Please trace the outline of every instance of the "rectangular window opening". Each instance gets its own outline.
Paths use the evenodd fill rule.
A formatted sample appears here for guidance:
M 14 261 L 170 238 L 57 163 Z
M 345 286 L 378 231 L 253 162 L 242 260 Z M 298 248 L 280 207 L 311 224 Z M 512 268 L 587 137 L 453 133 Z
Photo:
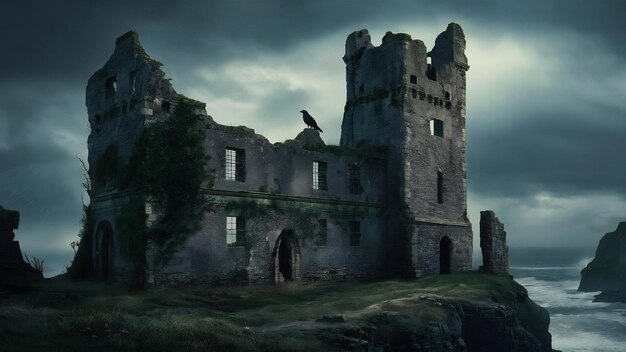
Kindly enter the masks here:
M 327 220 L 325 219 L 319 219 L 318 221 L 319 231 L 315 240 L 315 245 L 318 246 L 326 246 L 327 244 Z
M 417 77 L 414 75 L 410 75 L 410 83 L 413 84 L 417 84 Z
M 229 247 L 236 247 L 244 245 L 245 237 L 245 221 L 244 217 L 238 216 L 226 216 L 226 242 Z
M 348 168 L 349 174 L 349 190 L 350 194 L 359 194 L 362 192 L 362 188 L 360 180 L 360 167 L 352 165 Z
M 162 111 L 166 113 L 170 113 L 171 111 L 171 103 L 169 101 L 165 100 L 163 100 L 161 105 Z
M 437 136 L 440 137 L 444 137 L 444 125 L 442 120 L 437 119 L 434 119 L 430 120 L 430 129 L 431 135 Z
M 439 204 L 443 204 L 443 177 L 441 172 L 439 170 L 437 173 L 437 200 Z
M 323 162 L 315 161 L 313 163 L 313 189 L 318 190 L 327 190 L 327 163 Z
M 349 224 L 349 245 L 352 246 L 360 246 L 361 241 L 360 222 L 358 221 L 350 221 Z
M 117 88 L 116 76 L 111 77 L 105 81 L 105 98 L 111 98 L 115 96 Z
M 226 148 L 225 161 L 225 179 L 237 181 L 241 182 L 245 182 L 245 150 L 241 149 L 233 148 Z
M 137 71 L 135 70 L 136 71 L 131 71 L 129 75 L 129 81 L 130 93 L 133 94 L 134 94 L 136 89 L 136 85 Z

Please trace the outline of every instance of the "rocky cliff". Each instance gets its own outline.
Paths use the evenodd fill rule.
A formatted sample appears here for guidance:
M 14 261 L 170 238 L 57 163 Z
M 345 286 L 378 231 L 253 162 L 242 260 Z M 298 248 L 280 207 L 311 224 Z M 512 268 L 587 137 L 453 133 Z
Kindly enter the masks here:
M 403 297 L 379 302 L 357 312 L 325 316 L 314 321 L 292 323 L 255 330 L 250 333 L 260 339 L 278 339 L 286 336 L 312 346 L 321 345 L 326 350 L 359 351 L 524 351 L 551 351 L 551 336 L 548 330 L 550 320 L 548 312 L 533 302 L 529 297 L 526 290 L 507 275 L 492 275 L 485 275 L 484 286 L 478 296 L 471 294 L 464 298 L 458 297 L 459 287 L 450 286 L 450 294 L 410 293 Z M 464 287 L 469 287 L 476 288 L 472 283 Z M 494 282 L 500 287 L 493 289 Z
M 600 241 L 596 251 L 595 257 L 581 272 L 581 279 L 578 291 L 603 291 L 602 295 L 595 297 L 599 300 L 608 301 L 619 301 L 626 302 L 626 222 L 621 222 L 615 231 L 605 234 Z

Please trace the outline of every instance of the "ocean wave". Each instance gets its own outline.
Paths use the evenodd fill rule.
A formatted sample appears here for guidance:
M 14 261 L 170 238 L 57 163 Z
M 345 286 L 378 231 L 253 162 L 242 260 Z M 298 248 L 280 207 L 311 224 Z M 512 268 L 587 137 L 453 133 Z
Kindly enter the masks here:
M 604 352 L 615 351 L 621 351 L 626 343 L 626 304 L 618 303 L 593 302 L 594 296 L 600 292 L 578 292 L 579 278 L 578 271 L 587 264 L 590 258 L 586 258 L 580 261 L 579 265 L 572 267 L 526 267 L 515 267 L 513 271 L 517 270 L 515 280 L 526 288 L 531 299 L 548 310 L 551 317 L 550 331 L 553 337 L 553 348 L 560 350 L 577 352 L 590 351 Z

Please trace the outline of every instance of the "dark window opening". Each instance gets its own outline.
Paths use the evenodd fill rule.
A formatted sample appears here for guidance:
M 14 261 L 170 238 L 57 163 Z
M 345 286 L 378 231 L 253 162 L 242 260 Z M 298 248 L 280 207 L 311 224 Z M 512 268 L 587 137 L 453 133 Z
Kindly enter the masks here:
M 449 101 L 447 101 L 445 105 L 445 107 L 447 110 L 451 109 L 451 102 Z
M 434 119 L 433 118 L 430 122 L 430 129 L 431 135 L 437 136 L 440 137 L 444 137 L 444 125 L 442 120 Z
M 315 161 L 313 163 L 313 189 L 318 190 L 327 190 L 327 163 L 323 162 Z
M 411 92 L 412 98 L 417 98 L 417 91 L 413 88 L 412 87 Z
M 419 92 L 419 96 L 420 100 L 424 100 L 426 96 L 427 95 L 423 92 Z
M 437 200 L 439 204 L 443 204 L 443 177 L 441 172 L 439 170 L 437 173 Z
M 240 216 L 226 216 L 226 242 L 229 247 L 234 247 L 243 246 L 245 242 L 246 233 L 245 228 L 245 218 Z
M 362 188 L 360 180 L 360 167 L 352 165 L 348 168 L 349 174 L 349 190 L 350 194 L 359 194 L 362 192 Z
M 136 89 L 136 85 L 137 71 L 131 71 L 129 75 L 129 85 L 131 94 L 134 94 Z
M 105 98 L 111 98 L 115 96 L 117 87 L 116 78 L 117 77 L 113 76 L 105 81 Z
M 435 106 L 439 104 L 439 98 L 437 97 L 432 98 L 434 99 L 434 104 Z
M 450 100 L 451 98 L 450 93 L 446 91 L 445 94 L 445 98 L 446 100 Z
M 352 246 L 360 246 L 361 238 L 360 226 L 360 222 L 356 221 L 350 221 L 349 224 L 349 245 Z
M 436 81 L 436 72 L 434 66 L 432 65 L 432 61 L 431 57 L 427 57 L 427 66 L 426 75 L 429 80 L 431 80 Z
M 443 107 L 443 99 L 440 99 L 439 102 L 439 107 Z
M 429 94 L 427 97 L 428 103 L 432 103 L 433 99 L 432 95 Z
M 226 148 L 225 167 L 225 179 L 229 180 L 233 180 L 241 182 L 245 182 L 245 150 L 241 149 L 231 148 Z
M 327 220 L 325 219 L 319 219 L 318 221 L 319 231 L 315 240 L 315 245 L 318 246 L 326 246 L 327 244 Z
M 410 75 L 410 83 L 413 84 L 417 84 L 417 77 L 414 75 Z
M 171 105 L 171 103 L 169 101 L 165 100 L 163 100 L 161 106 L 163 112 L 170 113 Z

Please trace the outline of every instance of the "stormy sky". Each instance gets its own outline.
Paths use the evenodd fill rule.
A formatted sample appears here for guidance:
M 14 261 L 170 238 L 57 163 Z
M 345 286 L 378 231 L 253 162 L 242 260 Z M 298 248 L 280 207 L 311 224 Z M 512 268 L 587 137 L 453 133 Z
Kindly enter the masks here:
M 113 51 L 115 39 L 130 29 L 137 30 L 146 52 L 159 61 L 178 92 L 207 103 L 207 111 L 218 123 L 250 126 L 273 142 L 291 139 L 304 127 L 298 111 L 306 107 L 323 129 L 326 144 L 338 144 L 345 94 L 345 68 L 341 59 L 347 34 L 367 27 L 376 46 L 386 31 L 407 33 L 431 47 L 437 34 L 450 22 L 458 22 L 465 31 L 469 64 L 467 104 L 469 211 L 475 234 L 475 250 L 478 250 L 478 216 L 481 209 L 493 209 L 504 223 L 510 246 L 561 246 L 594 248 L 600 237 L 626 219 L 626 28 L 626 1 L 412 1 L 272 1 L 134 1 L 130 2 L 28 1 L 4 3 L 0 16 L 0 205 L 21 211 L 22 220 L 17 235 L 25 254 L 45 259 L 46 276 L 64 271 L 73 254 L 69 243 L 77 238 L 80 226 L 83 171 L 77 156 L 86 160 L 89 129 L 84 101 L 87 78 L 104 64 Z

